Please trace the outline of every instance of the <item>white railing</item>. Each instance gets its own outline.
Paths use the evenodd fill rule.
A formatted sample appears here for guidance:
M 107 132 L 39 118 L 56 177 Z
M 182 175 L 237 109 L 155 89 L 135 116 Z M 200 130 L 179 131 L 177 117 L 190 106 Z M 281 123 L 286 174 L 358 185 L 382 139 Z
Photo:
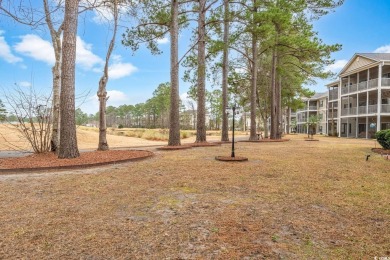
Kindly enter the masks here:
M 382 86 L 387 86 L 385 87 L 390 86 L 390 78 L 382 78 L 381 82 Z
M 377 105 L 369 105 L 368 108 L 368 114 L 377 113 Z
M 378 78 L 370 80 L 369 79 L 368 88 L 374 88 L 378 87 Z
M 388 104 L 384 104 L 383 106 L 382 104 L 381 111 L 383 113 L 390 113 L 390 105 Z
M 349 115 L 356 115 L 357 111 L 357 107 L 351 107 L 349 111 Z
M 356 92 L 357 90 L 357 84 L 352 84 L 351 86 L 350 84 L 349 93 Z
M 358 83 L 358 89 L 359 91 L 364 90 L 368 89 L 367 88 L 367 81 L 363 81 L 363 82 Z
M 306 122 L 306 118 L 298 118 L 297 122 L 302 123 L 302 122 Z
M 309 106 L 309 110 L 317 110 L 317 106 Z
M 348 92 L 348 87 L 342 87 L 341 92 L 341 94 L 347 94 Z
M 341 112 L 342 117 L 343 116 L 348 115 L 348 109 L 342 109 Z
M 296 112 L 291 112 L 290 116 L 293 117 L 297 116 L 296 115 Z
M 359 106 L 359 110 L 358 108 L 359 114 L 366 114 L 367 112 L 367 107 L 365 106 Z

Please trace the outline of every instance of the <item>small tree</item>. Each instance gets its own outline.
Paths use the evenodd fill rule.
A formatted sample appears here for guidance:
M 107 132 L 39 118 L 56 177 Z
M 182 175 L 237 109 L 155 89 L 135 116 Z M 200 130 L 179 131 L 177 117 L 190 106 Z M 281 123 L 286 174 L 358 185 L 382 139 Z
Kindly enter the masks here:
M 390 129 L 386 129 L 388 130 L 382 130 L 375 133 L 375 137 L 380 145 L 385 149 L 390 149 Z
M 3 94 L 10 112 L 14 117 L 12 121 L 17 121 L 17 124 L 10 123 L 9 125 L 16 128 L 21 135 L 21 138 L 27 140 L 34 152 L 39 153 L 49 152 L 51 143 L 52 113 L 51 95 L 47 96 L 37 93 L 32 87 L 28 92 L 17 87 L 9 94 L 5 93 Z
M 310 138 L 310 134 L 312 139 L 314 134 L 315 134 L 317 125 L 318 124 L 320 120 L 319 116 L 315 115 L 311 115 L 306 123 L 308 131 L 308 138 Z

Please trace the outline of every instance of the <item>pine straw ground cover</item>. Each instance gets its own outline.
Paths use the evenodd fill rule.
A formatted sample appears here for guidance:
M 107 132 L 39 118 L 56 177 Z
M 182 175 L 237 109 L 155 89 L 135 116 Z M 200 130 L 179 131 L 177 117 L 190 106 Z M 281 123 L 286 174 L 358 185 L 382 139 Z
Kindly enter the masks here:
M 230 146 L 226 145 L 156 153 L 155 157 L 143 161 L 99 168 L 58 172 L 51 174 L 21 174 L 0 176 L 0 258 L 59 259 L 294 259 L 372 259 L 376 256 L 390 256 L 390 162 L 375 153 L 366 161 L 366 155 L 374 145 L 373 141 L 326 138 L 319 138 L 320 142 L 305 142 L 301 135 L 288 142 L 274 143 L 237 143 L 235 155 L 249 157 L 249 162 L 235 163 L 215 161 L 214 156 L 230 154 Z

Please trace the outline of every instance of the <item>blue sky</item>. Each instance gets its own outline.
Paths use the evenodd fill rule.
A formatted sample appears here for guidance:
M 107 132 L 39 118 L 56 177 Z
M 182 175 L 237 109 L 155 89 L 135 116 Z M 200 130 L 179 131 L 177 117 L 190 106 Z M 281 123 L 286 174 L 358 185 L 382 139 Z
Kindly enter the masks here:
M 356 52 L 390 52 L 390 39 L 388 32 L 388 26 L 390 19 L 390 0 L 346 0 L 344 5 L 314 23 L 314 28 L 326 44 L 339 43 L 343 45 L 342 50 L 331 55 L 336 61 L 334 65 L 328 68 L 337 73 Z M 15 84 L 26 88 L 32 85 L 37 89 L 51 91 L 51 67 L 53 63 L 53 52 L 51 48 L 48 30 L 43 28 L 33 30 L 26 26 L 17 24 L 0 16 L 0 88 L 7 90 Z M 169 81 L 169 39 L 164 39 L 160 42 L 160 46 L 164 53 L 155 57 L 143 46 L 134 55 L 130 50 L 122 46 L 120 42 L 121 38 L 119 34 L 110 67 L 110 79 L 107 86 L 109 96 L 108 105 L 118 106 L 122 104 L 134 104 L 145 101 L 151 97 L 158 84 Z M 106 24 L 99 23 L 95 13 L 90 13 L 79 18 L 78 47 L 76 82 L 76 90 L 80 107 L 87 113 L 95 113 L 98 109 L 96 93 L 108 43 L 111 36 Z M 326 91 L 324 85 L 333 79 L 325 80 L 319 80 L 317 84 L 308 87 L 318 92 Z M 189 32 L 180 36 L 181 54 L 188 45 Z M 188 84 L 181 81 L 180 88 L 181 97 L 185 97 L 188 89 Z M 81 98 L 86 96 L 85 100 Z

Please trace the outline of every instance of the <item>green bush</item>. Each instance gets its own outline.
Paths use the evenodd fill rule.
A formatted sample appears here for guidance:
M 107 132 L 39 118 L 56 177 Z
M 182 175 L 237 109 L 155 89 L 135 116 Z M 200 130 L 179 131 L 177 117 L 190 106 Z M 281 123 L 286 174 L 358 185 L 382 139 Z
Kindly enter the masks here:
M 125 127 L 121 124 L 119 124 L 118 128 L 121 129 Z
M 375 136 L 379 144 L 385 149 L 390 149 L 390 129 L 386 130 L 382 130 L 375 133 Z

